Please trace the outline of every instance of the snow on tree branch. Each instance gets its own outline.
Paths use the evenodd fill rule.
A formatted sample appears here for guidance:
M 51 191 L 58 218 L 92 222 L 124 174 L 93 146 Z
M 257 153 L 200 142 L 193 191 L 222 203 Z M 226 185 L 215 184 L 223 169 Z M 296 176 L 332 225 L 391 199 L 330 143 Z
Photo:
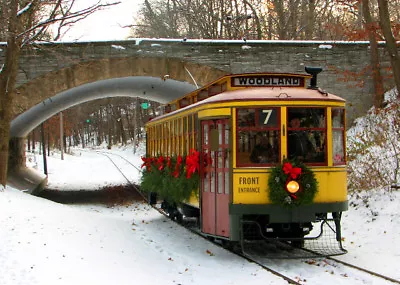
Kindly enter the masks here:
M 29 2 L 25 7 L 17 12 L 17 16 L 19 17 L 30 9 L 32 5 L 32 2 Z
M 35 25 L 28 29 L 17 35 L 17 37 L 21 37 L 39 28 L 43 28 L 47 27 L 47 26 L 56 22 L 61 22 L 66 20 L 75 19 L 78 21 L 84 18 L 98 10 L 102 9 L 103 8 L 119 4 L 122 2 L 118 1 L 120 2 L 116 2 L 104 4 L 96 4 L 82 10 L 63 15 L 60 17 L 55 17 L 54 15 L 43 21 L 41 21 Z M 28 39 L 23 42 L 23 45 L 27 44 L 30 41 L 34 40 L 43 30 L 44 29 L 42 29 L 37 33 L 36 33 Z

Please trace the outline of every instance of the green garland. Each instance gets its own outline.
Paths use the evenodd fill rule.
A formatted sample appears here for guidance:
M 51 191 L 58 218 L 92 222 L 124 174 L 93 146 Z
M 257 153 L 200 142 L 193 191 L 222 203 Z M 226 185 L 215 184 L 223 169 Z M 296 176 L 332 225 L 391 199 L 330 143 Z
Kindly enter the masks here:
M 193 150 L 186 156 L 164 157 L 160 155 L 156 157 L 142 157 L 143 163 L 142 168 L 143 168 L 141 180 L 141 189 L 146 193 L 152 192 L 157 194 L 159 198 L 164 200 L 170 204 L 178 204 L 189 199 L 193 194 L 197 196 L 200 181 L 199 172 L 199 153 Z
M 286 160 L 283 163 L 273 168 L 268 180 L 269 194 L 269 198 L 273 204 L 276 204 L 284 206 L 292 206 L 307 205 L 312 203 L 316 194 L 318 191 L 318 183 L 312 170 L 310 169 L 302 163 Z M 289 180 L 294 180 L 298 182 L 300 187 L 299 191 L 293 195 L 286 190 L 286 185 Z

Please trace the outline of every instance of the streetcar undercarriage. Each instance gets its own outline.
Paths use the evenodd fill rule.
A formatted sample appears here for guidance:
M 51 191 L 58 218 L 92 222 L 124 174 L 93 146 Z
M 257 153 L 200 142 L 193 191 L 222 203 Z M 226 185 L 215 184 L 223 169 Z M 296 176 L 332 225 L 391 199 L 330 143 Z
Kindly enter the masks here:
M 241 248 L 244 253 L 251 255 L 255 253 L 260 254 L 260 243 L 256 243 L 262 241 L 269 245 L 265 247 L 270 249 L 270 251 L 265 251 L 264 255 L 274 258 L 295 258 L 295 254 L 299 254 L 298 258 L 318 256 L 331 256 L 343 254 L 347 252 L 342 245 L 341 229 L 340 228 L 341 212 L 337 213 L 332 213 L 329 218 L 327 215 L 321 215 L 321 218 L 314 222 L 298 223 L 287 223 L 267 224 L 264 222 L 260 222 L 260 218 L 256 219 L 247 219 L 250 217 L 244 217 L 241 222 L 242 233 L 240 239 Z M 281 256 L 281 252 L 277 252 L 271 249 L 273 245 L 282 250 L 294 247 L 304 249 L 301 251 L 291 252 L 290 256 Z
M 283 250 L 283 252 L 289 248 L 296 248 L 303 249 L 298 257 L 301 258 L 315 256 L 331 256 L 343 254 L 347 252 L 342 245 L 342 241 L 340 224 L 341 220 L 341 212 L 328 213 L 317 213 L 313 222 L 308 221 L 298 222 L 279 222 L 269 223 L 270 219 L 268 215 L 248 215 L 234 216 L 231 220 L 235 225 L 235 220 L 239 222 L 240 229 L 233 231 L 239 233 L 239 236 L 223 237 L 203 233 L 209 240 L 218 240 L 225 248 L 233 248 L 239 246 L 243 253 L 250 255 L 259 254 L 263 251 L 263 255 L 273 258 L 294 258 L 292 249 L 290 255 L 282 257 L 276 250 L 269 251 L 267 250 L 275 247 Z M 200 209 L 187 204 L 182 204 L 178 206 L 175 204 L 168 204 L 165 200 L 161 205 L 161 207 L 171 219 L 181 223 L 190 220 L 191 226 L 197 227 L 200 233 Z

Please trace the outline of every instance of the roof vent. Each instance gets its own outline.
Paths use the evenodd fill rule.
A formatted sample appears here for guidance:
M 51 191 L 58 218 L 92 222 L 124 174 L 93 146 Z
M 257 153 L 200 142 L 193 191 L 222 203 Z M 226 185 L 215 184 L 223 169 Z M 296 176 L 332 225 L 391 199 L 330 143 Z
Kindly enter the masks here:
M 317 74 L 321 72 L 322 70 L 322 68 L 320 67 L 307 67 L 306 65 L 305 70 L 308 74 L 312 75 L 312 77 L 310 81 L 310 86 L 309 84 L 308 89 L 318 89 L 317 82 Z

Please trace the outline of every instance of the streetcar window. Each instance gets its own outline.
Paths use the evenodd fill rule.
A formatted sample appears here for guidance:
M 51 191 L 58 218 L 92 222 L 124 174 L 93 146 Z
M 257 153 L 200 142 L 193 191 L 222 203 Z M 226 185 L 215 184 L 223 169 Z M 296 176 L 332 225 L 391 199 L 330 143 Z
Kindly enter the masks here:
M 331 116 L 332 122 L 332 142 L 333 148 L 332 155 L 333 165 L 341 165 L 345 164 L 345 159 L 344 136 L 344 121 L 345 123 L 344 114 L 344 109 L 340 108 L 332 108 Z
M 287 125 L 288 134 L 287 139 L 287 154 L 289 159 L 295 159 L 305 163 L 322 164 L 326 164 L 326 121 L 325 108 L 287 108 L 287 116 L 288 120 Z
M 182 149 L 182 154 L 184 154 L 188 153 L 188 135 L 189 137 L 187 126 L 187 117 L 184 117 L 183 120 L 183 132 Z
M 194 134 L 193 131 L 193 120 L 192 115 L 189 115 L 188 118 L 188 137 L 187 150 L 186 154 L 188 154 L 191 148 L 193 148 L 192 143 Z
M 280 143 L 279 108 L 267 107 L 260 108 L 241 108 L 237 110 L 237 166 L 265 166 L 272 165 L 278 162 L 280 155 Z
M 238 126 L 241 127 L 254 127 L 255 125 L 255 109 L 238 109 L 238 120 Z
M 200 146 L 197 144 L 199 143 L 198 136 L 199 131 L 198 130 L 199 126 L 198 124 L 194 124 L 194 139 L 192 148 L 198 149 Z M 194 122 L 198 122 L 198 117 L 196 113 L 193 118 Z

